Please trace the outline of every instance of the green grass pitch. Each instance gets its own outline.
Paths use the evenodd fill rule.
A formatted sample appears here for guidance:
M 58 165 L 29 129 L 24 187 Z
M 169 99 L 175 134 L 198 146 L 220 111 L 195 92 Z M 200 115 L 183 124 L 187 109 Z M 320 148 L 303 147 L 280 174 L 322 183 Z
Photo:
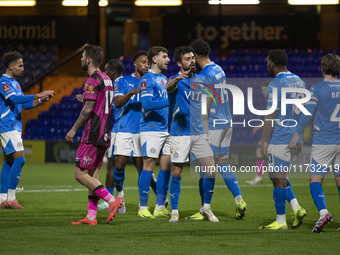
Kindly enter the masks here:
M 131 166 L 127 166 L 124 190 L 127 209 L 127 214 L 118 214 L 110 224 L 105 224 L 108 212 L 99 210 L 97 219 L 100 225 L 94 226 L 80 225 L 76 226 L 69 224 L 86 216 L 87 210 L 87 191 L 75 181 L 73 164 L 25 164 L 19 186 L 25 190 L 17 193 L 17 198 L 27 210 L 0 210 L 0 254 L 149 254 L 335 254 L 339 254 L 340 232 L 336 231 L 340 226 L 339 194 L 332 178 L 325 179 L 324 187 L 328 209 L 333 215 L 333 220 L 323 234 L 310 233 L 319 215 L 310 195 L 307 177 L 290 179 L 300 204 L 308 211 L 301 228 L 285 231 L 269 231 L 259 230 L 259 226 L 271 223 L 275 218 L 275 211 L 270 180 L 265 177 L 263 186 L 245 186 L 245 178 L 239 178 L 242 194 L 248 206 L 245 218 L 239 221 L 234 218 L 235 205 L 233 197 L 221 179 L 217 178 L 212 204 L 212 209 L 221 222 L 213 223 L 206 221 L 186 221 L 185 217 L 196 212 L 200 206 L 200 200 L 198 192 L 198 179 L 190 178 L 189 169 L 185 171 L 182 181 L 182 189 L 179 208 L 180 223 L 169 223 L 166 218 L 153 219 L 142 219 L 137 216 L 138 197 L 137 180 L 137 171 Z M 155 197 L 151 190 L 149 204 L 152 213 L 155 205 Z M 290 207 L 287 203 L 287 224 L 291 225 Z M 100 179 L 104 183 L 106 170 L 104 165 L 100 174 Z

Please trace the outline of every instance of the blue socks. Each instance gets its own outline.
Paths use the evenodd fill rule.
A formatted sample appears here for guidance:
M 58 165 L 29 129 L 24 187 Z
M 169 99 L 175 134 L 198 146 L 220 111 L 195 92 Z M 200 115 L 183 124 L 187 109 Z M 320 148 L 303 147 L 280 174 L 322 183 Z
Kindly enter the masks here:
M 235 173 L 232 171 L 230 170 L 225 172 L 223 171 L 220 172 L 223 178 L 225 183 L 229 189 L 232 193 L 234 197 L 235 197 L 242 194 L 241 193 L 237 179 Z M 226 162 L 225 164 L 221 164 L 221 169 L 229 169 L 229 166 Z
M 203 180 L 204 199 L 203 203 L 210 204 L 211 202 L 211 201 L 214 189 L 215 182 L 215 178 L 214 177 L 210 178 L 209 177 L 205 177 Z
M 287 191 L 288 193 L 287 188 L 278 188 L 274 187 L 273 194 L 273 198 L 275 202 L 276 214 L 278 215 L 282 215 L 286 213 L 286 207 Z
M 313 200 L 315 204 L 319 211 L 323 209 L 327 209 L 326 205 L 325 196 L 322 187 L 321 183 L 315 182 L 314 182 L 310 184 L 310 189 Z
M 182 177 L 178 177 L 171 175 L 170 186 L 170 196 L 171 206 L 172 210 L 178 210 L 178 206 L 180 194 L 181 188 L 181 181 Z
M 13 165 L 10 170 L 9 179 L 8 189 L 16 189 L 17 186 L 21 175 L 21 171 L 23 166 L 25 163 L 26 162 L 24 157 L 14 159 Z
M 159 206 L 161 206 L 165 204 L 165 200 L 168 190 L 171 171 L 160 170 L 158 176 L 157 175 L 156 192 L 156 204 Z
M 0 176 L 0 193 L 6 193 L 6 195 L 8 191 L 9 173 L 10 175 L 11 166 L 4 162 L 3 165 Z
M 105 187 L 111 195 L 113 195 L 114 189 L 115 188 Z
M 114 184 L 117 190 L 117 192 L 121 192 L 123 189 L 123 185 L 125 178 L 125 170 L 119 171 L 115 169 L 117 168 L 114 168 L 113 176 L 114 178 Z
M 150 190 L 150 184 L 152 177 L 152 172 L 144 170 L 143 169 L 139 179 L 139 186 L 140 202 L 140 206 L 147 206 L 148 199 Z
M 289 203 L 292 199 L 296 198 L 290 182 L 287 178 L 286 180 L 288 192 L 287 196 L 287 200 Z

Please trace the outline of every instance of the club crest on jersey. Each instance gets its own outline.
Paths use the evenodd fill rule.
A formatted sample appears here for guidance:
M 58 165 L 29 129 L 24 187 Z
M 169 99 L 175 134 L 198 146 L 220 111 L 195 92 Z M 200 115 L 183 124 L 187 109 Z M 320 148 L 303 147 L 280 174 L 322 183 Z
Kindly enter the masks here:
M 86 84 L 86 89 L 85 93 L 94 94 L 95 93 L 94 90 L 94 85 L 90 84 L 88 84 L 87 86 Z
M 146 82 L 142 82 L 141 85 L 141 90 L 146 90 L 146 87 L 147 83 Z
M 7 92 L 11 89 L 10 88 L 8 84 L 4 84 L 2 87 L 2 89 L 5 91 L 3 92 Z
M 86 155 L 83 159 L 83 161 L 85 165 L 89 165 L 92 160 L 93 159 L 87 156 Z

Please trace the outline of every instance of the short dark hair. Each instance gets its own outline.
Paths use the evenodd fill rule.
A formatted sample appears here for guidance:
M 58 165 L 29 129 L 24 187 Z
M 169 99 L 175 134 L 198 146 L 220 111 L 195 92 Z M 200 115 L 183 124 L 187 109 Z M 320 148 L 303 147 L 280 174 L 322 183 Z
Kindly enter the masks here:
M 141 56 L 148 56 L 148 52 L 144 50 L 139 50 L 141 51 L 137 51 L 133 56 L 133 62 L 134 62 Z
M 323 57 L 321 61 L 321 70 L 324 75 L 331 75 L 332 77 L 336 77 L 339 75 L 340 71 L 340 58 L 337 54 L 329 53 Z
M 117 73 L 122 74 L 122 72 L 123 72 L 125 68 L 124 69 L 124 65 L 122 61 L 118 59 L 110 59 L 106 64 L 110 70 L 115 70 Z
M 282 66 L 286 66 L 288 61 L 288 57 L 285 51 L 280 49 L 276 49 L 269 51 L 268 58 L 270 60 L 277 66 L 282 67 Z
M 154 63 L 152 60 L 153 57 L 157 55 L 161 52 L 168 53 L 168 50 L 165 48 L 161 46 L 154 46 L 152 47 L 148 50 L 147 55 L 148 59 L 151 64 Z
M 176 63 L 179 62 L 181 63 L 182 59 L 182 56 L 185 54 L 190 53 L 194 53 L 194 51 L 192 47 L 190 46 L 180 46 L 175 49 L 174 55 L 174 59 Z
M 104 57 L 104 53 L 102 48 L 100 46 L 92 45 L 87 45 L 84 49 L 85 55 L 86 57 L 91 58 L 95 67 L 99 67 L 102 62 Z
M 193 49 L 196 54 L 200 56 L 203 56 L 208 57 L 211 49 L 209 43 L 207 41 L 200 39 L 195 39 L 190 45 Z
M 10 51 L 8 52 L 3 55 L 1 63 L 6 67 L 4 68 L 8 68 L 11 63 L 23 58 L 21 54 L 19 52 L 15 51 Z

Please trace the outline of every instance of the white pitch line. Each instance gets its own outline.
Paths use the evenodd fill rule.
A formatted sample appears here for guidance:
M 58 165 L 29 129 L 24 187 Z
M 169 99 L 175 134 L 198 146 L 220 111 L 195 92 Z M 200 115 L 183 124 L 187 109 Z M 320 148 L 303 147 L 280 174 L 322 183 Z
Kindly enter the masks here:
M 46 189 L 26 190 L 19 190 L 16 192 L 23 193 L 39 193 L 58 192 L 74 192 L 87 191 L 87 189 L 81 188 L 71 188 L 65 189 Z M 259 188 L 264 187 L 268 188 L 272 187 L 272 184 L 253 185 L 249 185 L 243 184 L 238 186 L 240 186 L 240 188 Z M 185 189 L 198 189 L 198 185 L 194 185 L 196 186 L 183 186 L 180 188 Z M 302 184 L 304 183 L 299 183 L 292 186 L 295 187 L 300 187 L 304 186 L 308 187 L 310 183 Z M 126 186 L 128 187 L 124 187 L 124 190 L 138 190 L 138 187 L 132 187 Z M 215 185 L 215 189 L 226 188 L 226 185 Z M 330 184 L 323 184 L 323 186 L 333 186 L 336 184 L 332 184 L 328 183 Z

